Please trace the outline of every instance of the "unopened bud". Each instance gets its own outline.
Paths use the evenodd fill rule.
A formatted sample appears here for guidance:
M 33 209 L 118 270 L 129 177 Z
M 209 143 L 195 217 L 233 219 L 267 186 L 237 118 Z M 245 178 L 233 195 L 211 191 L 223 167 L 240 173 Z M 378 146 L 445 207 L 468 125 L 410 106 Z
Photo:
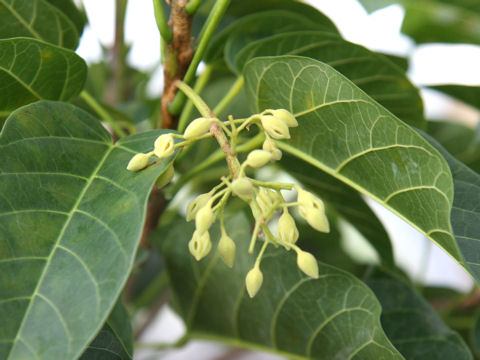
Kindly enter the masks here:
M 173 164 L 171 164 L 166 170 L 157 180 L 157 187 L 161 188 L 168 184 L 171 180 L 173 178 L 174 174 L 175 173 Z
M 270 152 L 263 150 L 254 150 L 249 153 L 245 162 L 248 166 L 255 168 L 259 168 L 263 166 L 269 162 L 272 158 L 272 154 Z
M 195 217 L 195 221 L 196 229 L 201 234 L 208 230 L 212 224 L 214 219 L 214 215 L 211 206 L 210 202 L 206 203 L 203 207 L 199 209 Z
M 300 270 L 304 272 L 307 275 L 313 278 L 317 279 L 319 276 L 318 264 L 317 261 L 313 255 L 307 252 L 303 251 L 299 249 L 297 252 L 297 264 Z
M 212 118 L 205 118 L 201 117 L 203 118 L 198 118 L 194 120 L 189 124 L 185 130 L 184 134 L 184 138 L 188 140 L 197 137 L 204 135 L 208 133 L 210 129 L 210 126 L 213 120 Z
M 262 149 L 269 152 L 272 154 L 272 160 L 278 161 L 279 160 L 282 158 L 282 154 L 281 150 L 279 150 L 271 140 L 267 139 L 266 139 L 263 144 Z
M 256 197 L 256 201 L 258 205 L 263 216 L 265 216 L 271 211 L 273 204 L 272 199 L 270 195 L 268 190 L 263 187 L 261 187 Z
M 142 153 L 139 153 L 132 157 L 127 166 L 127 170 L 132 171 L 138 171 L 143 169 L 147 166 L 149 161 L 150 155 Z
M 234 263 L 235 256 L 236 250 L 236 246 L 233 240 L 224 232 L 223 231 L 220 240 L 218 244 L 218 250 L 220 254 L 222 259 L 228 267 L 232 267 Z
M 267 134 L 276 139 L 289 139 L 290 135 L 288 127 L 284 120 L 271 115 L 262 115 L 260 118 L 262 126 Z
M 154 151 L 155 155 L 159 158 L 164 158 L 168 157 L 173 154 L 174 150 L 174 144 L 175 146 L 174 139 L 172 135 L 173 134 L 165 134 L 161 135 L 155 140 L 154 145 Z
M 275 110 L 269 110 L 265 111 L 276 117 L 281 119 L 286 123 L 288 127 L 297 127 L 298 123 L 294 116 L 288 111 L 284 109 L 279 109 Z
M 299 237 L 299 233 L 293 218 L 289 213 L 287 209 L 284 210 L 278 221 L 278 234 L 280 239 L 284 242 L 288 244 L 295 244 Z M 288 245 L 286 249 L 289 249 Z
M 252 298 L 256 295 L 261 287 L 263 280 L 263 275 L 259 268 L 259 266 L 254 266 L 248 273 L 245 280 L 246 284 L 246 288 L 249 295 Z
M 236 195 L 240 197 L 249 198 L 254 194 L 254 187 L 252 183 L 249 179 L 245 177 L 241 177 L 234 180 L 231 185 L 232 187 L 232 192 Z
M 310 209 L 307 215 L 306 219 L 309 225 L 316 230 L 321 232 L 328 233 L 330 230 L 328 219 L 326 216 L 325 211 L 323 211 L 315 209 Z
M 190 221 L 194 219 L 199 209 L 200 209 L 205 205 L 207 204 L 211 197 L 211 193 L 205 193 L 198 196 L 187 204 L 186 219 L 188 221 Z
M 318 231 L 323 232 L 329 232 L 329 225 L 328 220 L 325 214 L 325 207 L 323 201 L 318 198 L 312 194 L 302 189 L 298 189 L 298 195 L 297 200 L 299 204 L 299 210 L 300 214 L 308 223 L 312 227 Z
M 192 238 L 188 245 L 190 253 L 194 256 L 197 261 L 201 260 L 204 257 L 209 253 L 211 249 L 211 245 L 210 236 L 208 231 L 206 231 L 202 234 L 196 230 L 193 234 Z

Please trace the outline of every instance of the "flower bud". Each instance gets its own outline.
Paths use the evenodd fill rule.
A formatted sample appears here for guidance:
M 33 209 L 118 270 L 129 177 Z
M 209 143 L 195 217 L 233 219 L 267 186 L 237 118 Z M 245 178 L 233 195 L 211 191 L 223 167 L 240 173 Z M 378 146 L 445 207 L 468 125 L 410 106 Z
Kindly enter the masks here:
M 330 231 L 328 219 L 325 214 L 325 211 L 323 211 L 316 209 L 310 209 L 308 212 L 306 219 L 309 225 L 313 228 L 318 231 L 327 233 Z
M 262 284 L 263 280 L 263 275 L 259 268 L 259 266 L 255 265 L 248 273 L 245 280 L 246 284 L 246 288 L 249 295 L 252 298 L 257 294 Z
M 236 246 L 233 240 L 224 232 L 223 231 L 220 240 L 218 244 L 218 250 L 220 254 L 222 259 L 228 267 L 232 267 L 234 263 L 235 256 L 236 250 Z
M 270 152 L 263 150 L 254 150 L 249 153 L 245 162 L 248 166 L 255 168 L 259 168 L 263 166 L 269 162 L 272 158 L 272 154 Z
M 184 134 L 184 138 L 188 140 L 197 137 L 204 135 L 208 133 L 210 129 L 210 126 L 213 120 L 212 118 L 205 118 L 201 117 L 194 120 L 189 124 L 185 130 Z
M 276 110 L 266 110 L 273 115 L 273 116 L 281 119 L 286 123 L 288 127 L 297 127 L 298 123 L 294 116 L 288 111 L 284 109 L 278 109 Z
M 205 205 L 207 204 L 211 197 L 211 193 L 205 193 L 196 197 L 196 198 L 189 202 L 186 213 L 186 221 L 190 221 L 194 219 L 199 209 L 200 209 Z
M 319 276 L 318 264 L 317 261 L 313 255 L 307 252 L 303 251 L 299 249 L 297 252 L 297 264 L 300 270 L 304 272 L 307 275 L 313 278 L 317 279 Z
M 266 139 L 263 144 L 262 149 L 269 152 L 272 154 L 272 160 L 274 160 L 276 161 L 281 159 L 282 158 L 282 154 L 281 150 L 279 150 L 271 140 L 267 139 Z
M 232 192 L 236 195 L 240 197 L 246 198 L 250 198 L 254 193 L 254 188 L 252 183 L 249 179 L 245 177 L 241 177 L 234 180 L 231 185 L 232 187 Z
M 263 216 L 265 216 L 270 212 L 273 205 L 272 199 L 269 193 L 269 190 L 265 189 L 266 188 L 261 187 L 256 197 L 256 201 L 258 205 Z
M 299 233 L 293 218 L 289 213 L 287 209 L 284 209 L 283 213 L 280 217 L 278 223 L 278 235 L 280 239 L 288 244 L 295 244 L 299 237 Z M 289 247 L 286 248 L 289 249 Z
M 210 202 L 207 202 L 203 207 L 199 209 L 195 217 L 196 230 L 201 234 L 202 234 L 208 230 L 212 224 L 214 219 L 214 215 L 211 206 Z
M 143 169 L 147 166 L 149 161 L 150 155 L 142 153 L 139 153 L 132 157 L 127 166 L 127 170 L 132 171 L 138 171 Z
M 165 134 L 161 135 L 155 140 L 154 145 L 154 151 L 155 155 L 159 158 L 164 158 L 168 157 L 173 154 L 174 150 L 174 144 L 175 146 L 174 139 L 172 135 L 173 134 Z
M 260 118 L 262 126 L 267 134 L 276 139 L 289 139 L 290 135 L 288 127 L 286 123 L 281 119 L 271 115 L 262 115 Z
M 201 260 L 204 257 L 209 253 L 211 249 L 211 245 L 210 236 L 208 231 L 206 231 L 202 234 L 197 231 L 193 232 L 193 236 L 188 245 L 190 253 L 194 256 L 197 261 Z
M 171 164 L 166 170 L 157 180 L 157 187 L 161 188 L 168 184 L 171 180 L 173 178 L 174 174 L 175 173 L 173 164 Z

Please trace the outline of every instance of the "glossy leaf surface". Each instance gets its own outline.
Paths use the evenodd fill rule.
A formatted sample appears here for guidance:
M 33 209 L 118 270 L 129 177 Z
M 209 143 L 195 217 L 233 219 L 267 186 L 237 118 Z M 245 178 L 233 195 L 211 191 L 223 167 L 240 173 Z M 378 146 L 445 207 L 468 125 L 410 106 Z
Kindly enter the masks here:
M 326 64 L 303 57 L 266 57 L 252 59 L 245 68 L 247 96 L 251 102 L 253 111 L 258 112 L 268 108 L 285 108 L 295 115 L 299 124 L 298 128 L 291 129 L 292 139 L 278 143 L 282 149 L 306 161 L 377 201 L 401 216 L 422 232 L 441 246 L 461 264 L 462 259 L 450 227 L 450 210 L 453 198 L 452 178 L 447 163 L 433 147 L 413 130 L 373 100 L 346 78 Z
M 43 99 L 67 101 L 80 93 L 83 88 L 87 74 L 86 62 L 72 51 L 48 44 L 38 40 L 23 38 L 10 39 L 0 40 L 0 94 L 0 114 L 8 114 L 20 106 Z
M 137 173 L 127 171 L 126 166 L 133 154 L 151 150 L 153 142 L 161 132 L 154 131 L 124 138 L 115 144 L 100 122 L 76 107 L 63 103 L 42 101 L 18 109 L 8 118 L 0 137 L 0 318 L 4 320 L 0 329 L 0 359 L 76 359 L 100 329 L 118 297 L 132 266 L 137 245 L 143 226 L 147 196 L 156 178 L 164 172 L 173 159 L 168 159 Z
M 165 239 L 161 244 L 161 251 L 165 258 L 177 309 L 186 322 L 192 337 L 222 341 L 236 346 L 270 351 L 292 359 L 402 359 L 385 336 L 379 324 L 380 306 L 370 290 L 354 276 L 328 265 L 319 263 L 320 277 L 316 280 L 308 277 L 298 270 L 294 253 L 279 249 L 267 249 L 261 265 L 264 278 L 262 287 L 254 298 L 250 299 L 245 290 L 245 275 L 253 265 L 254 257 L 246 254 L 250 237 L 250 225 L 241 214 L 226 223 L 227 232 L 237 244 L 237 254 L 234 267 L 230 269 L 222 261 L 216 250 L 219 231 L 212 232 L 212 252 L 198 263 L 189 253 L 187 244 L 194 229 L 192 223 L 186 224 L 184 219 L 179 219 L 165 229 Z
M 79 34 L 73 22 L 62 12 L 56 7 L 45 0 L 0 0 L 0 39 L 23 36 L 38 39 L 62 47 L 73 49 L 77 47 L 79 39 Z
M 300 31 L 277 35 L 248 44 L 239 51 L 227 52 L 231 48 L 235 49 L 239 46 L 233 44 L 241 39 L 232 37 L 227 44 L 226 51 L 226 59 L 234 65 L 237 71 L 241 72 L 246 63 L 254 57 L 272 55 L 298 55 L 313 58 L 328 64 L 344 75 L 374 99 L 384 106 L 402 120 L 418 128 L 424 128 L 425 124 L 423 113 L 423 104 L 418 90 L 409 80 L 404 71 L 384 56 L 378 53 L 373 52 L 363 47 L 346 41 L 337 35 L 323 32 Z

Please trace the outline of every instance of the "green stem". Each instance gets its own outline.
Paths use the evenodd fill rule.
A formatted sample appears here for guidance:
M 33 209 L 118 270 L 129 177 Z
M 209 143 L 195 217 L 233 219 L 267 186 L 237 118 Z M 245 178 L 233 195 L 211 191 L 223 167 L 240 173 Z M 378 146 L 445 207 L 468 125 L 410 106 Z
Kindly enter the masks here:
M 186 6 L 185 9 L 188 14 L 191 15 L 195 14 L 201 4 L 202 0 L 189 0 L 189 1 Z
M 81 92 L 80 96 L 100 117 L 100 118 L 110 125 L 114 132 L 121 138 L 126 136 L 126 134 L 123 130 L 114 120 L 106 110 L 102 107 L 100 103 L 85 90 Z
M 222 99 L 215 107 L 213 111 L 215 114 L 219 115 L 230 103 L 239 93 L 243 87 L 244 83 L 244 78 L 245 77 L 241 76 L 236 79 L 236 80 L 228 92 Z
M 208 118 L 215 118 L 215 116 L 208 106 L 194 90 L 183 81 L 178 81 L 174 84 L 182 91 L 178 93 L 184 93 L 192 102 L 203 117 Z
M 266 182 L 253 179 L 252 178 L 252 182 L 256 185 L 271 188 L 275 189 L 279 189 L 292 190 L 294 186 L 294 184 L 290 184 L 278 182 Z
M 207 65 L 204 71 L 197 79 L 195 85 L 193 89 L 195 93 L 200 94 L 205 87 L 209 80 L 213 71 L 213 67 L 211 65 Z M 183 132 L 187 125 L 190 117 L 194 106 L 193 102 L 189 99 L 184 108 L 181 114 L 178 124 L 178 131 Z
M 171 41 L 173 38 L 173 33 L 171 29 L 168 25 L 168 23 L 165 15 L 164 10 L 162 3 L 162 0 L 153 0 L 154 8 L 154 13 L 157 26 L 161 36 L 164 41 Z
M 186 83 L 190 83 L 194 77 L 198 66 L 213 35 L 231 0 L 217 0 L 204 25 L 200 34 L 200 38 L 199 43 L 192 60 L 188 68 L 183 80 Z M 185 101 L 185 95 L 179 91 L 176 95 L 173 101 L 169 104 L 168 109 L 171 114 L 175 115 L 179 114 Z
M 255 266 L 259 267 L 261 260 L 265 251 L 269 244 L 269 241 L 267 240 L 265 240 L 263 245 L 257 257 L 255 264 Z

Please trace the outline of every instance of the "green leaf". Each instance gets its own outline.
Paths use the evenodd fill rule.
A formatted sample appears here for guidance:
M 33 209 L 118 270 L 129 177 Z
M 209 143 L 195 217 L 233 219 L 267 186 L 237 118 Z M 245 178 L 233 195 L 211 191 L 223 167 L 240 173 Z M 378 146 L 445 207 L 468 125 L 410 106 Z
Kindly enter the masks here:
M 380 258 L 385 265 L 389 267 L 393 267 L 394 263 L 392 247 L 388 235 L 383 226 L 371 209 L 357 192 L 329 174 L 304 161 L 300 161 L 296 158 L 288 154 L 284 154 L 280 164 L 287 172 L 298 180 L 310 190 L 317 194 L 330 205 L 342 216 L 354 226 L 358 229 L 361 234 L 371 243 L 378 253 Z
M 270 10 L 264 12 L 256 13 L 243 17 L 229 26 L 214 38 L 210 44 L 205 55 L 205 60 L 208 64 L 214 62 L 222 58 L 225 45 L 230 36 L 235 35 L 242 39 L 242 44 L 245 45 L 252 41 L 271 36 L 275 34 L 291 31 L 304 30 L 309 30 L 328 31 L 337 33 L 336 27 L 331 28 L 331 21 L 315 22 L 302 14 L 283 10 Z
M 251 43 L 239 52 L 226 52 L 227 61 L 234 62 L 236 70 L 241 72 L 248 61 L 255 57 L 271 55 L 300 55 L 316 59 L 326 63 L 333 67 L 348 78 L 375 100 L 392 112 L 402 120 L 418 128 L 425 128 L 425 122 L 423 114 L 423 104 L 418 89 L 409 81 L 404 71 L 384 56 L 373 52 L 361 46 L 347 42 L 335 34 L 315 31 L 300 31 L 277 35 Z M 230 44 L 238 39 L 233 36 L 227 44 L 226 50 L 238 47 Z
M 434 148 L 412 129 L 370 98 L 350 81 L 328 65 L 308 58 L 286 56 L 255 58 L 248 63 L 245 69 L 247 95 L 255 112 L 270 108 L 286 108 L 296 116 L 300 126 L 291 130 L 291 141 L 278 142 L 282 149 L 318 168 L 377 201 L 403 218 L 442 247 L 461 264 L 462 259 L 450 227 L 450 210 L 453 198 L 452 178 L 447 163 Z
M 250 237 L 250 225 L 243 215 L 239 215 L 226 222 L 227 231 L 237 244 L 237 253 L 234 266 L 231 270 L 224 264 L 215 250 L 219 234 L 218 227 L 212 234 L 213 244 L 211 255 L 197 263 L 189 253 L 187 244 L 194 229 L 193 224 L 186 224 L 182 218 L 164 230 L 164 237 L 161 248 L 164 256 L 177 309 L 186 322 L 190 337 L 216 340 L 242 347 L 270 351 L 292 359 L 402 359 L 391 345 L 381 329 L 379 319 L 381 309 L 376 299 L 367 287 L 352 275 L 328 265 L 319 263 L 320 279 L 308 278 L 298 270 L 294 253 L 279 249 L 267 250 L 260 265 L 264 276 L 262 287 L 254 299 L 250 299 L 245 290 L 245 277 L 255 258 L 246 254 Z
M 442 92 L 465 103 L 477 108 L 480 109 L 480 86 L 455 85 L 437 85 L 428 87 Z
M 121 300 L 118 300 L 103 327 L 92 342 L 81 356 L 79 360 L 128 360 L 132 359 L 133 349 L 133 336 L 131 323 L 129 315 Z
M 455 194 L 451 213 L 451 222 L 454 234 L 463 257 L 465 266 L 478 282 L 480 278 L 480 209 L 478 205 L 480 204 L 480 176 L 451 155 L 433 139 L 427 135 L 422 133 L 422 134 L 442 155 L 448 163 L 453 177 L 454 193 Z
M 475 315 L 475 320 L 471 335 L 473 345 L 473 349 L 476 356 L 479 357 L 480 355 L 480 313 L 477 313 L 476 317 Z
M 381 323 L 388 337 L 405 358 L 411 360 L 445 359 L 466 360 L 473 359 L 469 349 L 459 334 L 448 327 L 430 305 L 416 291 L 403 281 L 377 269 L 366 279 L 366 283 L 374 292 L 382 307 Z
M 75 49 L 79 41 L 79 35 L 77 29 L 70 19 L 54 6 L 45 0 L 0 0 L 0 39 L 24 36 L 33 38 L 71 49 Z
M 156 178 L 164 172 L 174 159 L 170 158 L 137 173 L 127 171 L 126 166 L 133 154 L 151 150 L 153 142 L 162 131 L 154 131 L 127 137 L 114 144 L 109 134 L 98 121 L 80 109 L 65 103 L 42 101 L 18 109 L 9 117 L 0 136 L 0 318 L 5 320 L 0 329 L 0 358 L 10 360 L 24 358 L 49 359 L 75 359 L 100 329 L 119 295 L 133 264 L 136 247 L 142 231 L 147 197 Z
M 74 24 L 76 28 L 79 35 L 81 35 L 84 27 L 87 20 L 84 12 L 80 11 L 73 1 L 74 0 L 46 0 L 51 4 L 63 12 Z
M 24 38 L 15 38 L 13 39 L 0 40 L 0 91 L 2 95 L 0 99 L 0 114 L 6 115 L 20 106 L 42 99 L 67 101 L 81 93 L 87 74 L 87 66 L 83 59 L 72 51 L 48 44 L 37 40 Z
M 480 170 L 480 126 L 474 129 L 458 123 L 443 121 L 433 121 L 428 123 L 428 133 L 432 136 L 452 155 L 478 173 Z

